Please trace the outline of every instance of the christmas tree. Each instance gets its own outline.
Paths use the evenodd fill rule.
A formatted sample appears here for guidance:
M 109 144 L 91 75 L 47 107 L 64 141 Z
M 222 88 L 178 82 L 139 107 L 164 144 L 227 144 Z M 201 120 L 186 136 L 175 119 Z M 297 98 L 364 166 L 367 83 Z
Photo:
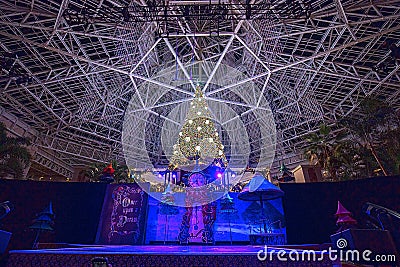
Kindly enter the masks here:
M 177 144 L 174 145 L 170 168 L 173 168 L 198 165 L 205 167 L 211 164 L 216 159 L 221 159 L 226 167 L 227 162 L 224 153 L 224 146 L 223 146 L 216 128 L 212 119 L 211 113 L 209 109 L 202 91 L 198 84 L 195 91 L 195 96 L 190 104 L 190 108 L 187 114 L 182 128 L 179 134 L 179 138 Z
M 34 249 L 38 247 L 38 242 L 40 233 L 46 231 L 54 231 L 54 222 L 55 214 L 53 213 L 52 206 L 52 202 L 50 202 L 48 207 L 46 207 L 43 211 L 36 215 L 36 217 L 33 221 L 33 224 L 28 228 L 33 229 L 36 231 L 36 236 L 34 241 L 33 246 Z

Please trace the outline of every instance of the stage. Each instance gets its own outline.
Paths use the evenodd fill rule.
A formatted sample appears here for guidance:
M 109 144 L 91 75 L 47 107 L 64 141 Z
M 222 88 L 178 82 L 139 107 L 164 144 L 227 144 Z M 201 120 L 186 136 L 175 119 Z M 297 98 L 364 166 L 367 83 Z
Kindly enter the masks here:
M 231 267 L 240 266 L 335 266 L 326 253 L 316 252 L 316 260 L 310 260 L 298 261 L 291 261 L 288 254 L 292 252 L 293 256 L 295 252 L 301 257 L 303 250 L 293 247 L 280 248 L 276 247 L 252 246 L 200 246 L 188 245 L 126 246 L 100 245 L 95 246 L 75 245 L 65 245 L 65 248 L 30 250 L 13 250 L 9 252 L 8 267 L 51 266 L 92 266 L 92 260 L 95 258 L 107 258 L 108 262 L 112 267 L 121 266 L 152 266 L 156 267 L 167 266 L 194 266 L 198 267 L 203 266 L 227 266 Z M 286 258 L 286 261 L 282 261 L 281 258 Z M 308 246 L 303 249 L 310 249 Z M 280 254 L 281 260 L 277 255 Z
M 334 215 L 337 209 L 337 196 L 335 192 L 342 192 L 340 198 L 345 200 L 352 210 L 359 211 L 356 216 L 362 221 L 361 204 L 370 201 L 386 205 L 381 198 L 374 198 L 384 190 L 388 207 L 397 211 L 399 182 L 398 176 L 381 178 L 328 184 L 321 183 L 305 184 L 282 184 L 285 194 L 285 198 L 265 202 L 262 207 L 257 201 L 244 201 L 238 198 L 239 193 L 229 192 L 236 212 L 228 212 L 234 210 L 219 199 L 211 209 L 213 216 L 203 216 L 203 209 L 192 208 L 189 224 L 182 224 L 184 216 L 190 215 L 190 210 L 183 207 L 174 207 L 169 210 L 155 198 L 149 197 L 136 184 L 66 183 L 41 183 L 29 181 L 0 181 L 3 197 L 16 205 L 14 213 L 2 222 L 4 229 L 13 234 L 8 246 L 9 252 L 4 253 L 0 259 L 0 265 L 25 267 L 34 266 L 91 266 L 94 258 L 106 258 L 113 267 L 120 266 L 221 266 L 225 267 L 246 266 L 341 266 L 331 259 L 327 252 L 331 245 L 330 235 L 337 231 Z M 28 230 L 37 213 L 42 210 L 56 214 L 53 233 L 42 232 L 39 238 L 39 250 L 23 250 L 32 246 L 36 232 Z M 192 238 L 200 236 L 192 234 L 196 230 L 198 234 L 211 217 L 213 238 L 200 243 Z M 308 253 L 311 249 L 315 252 L 317 260 L 293 260 L 288 255 Z M 267 227 L 260 223 L 261 214 L 268 214 Z M 177 192 L 174 197 L 182 199 L 182 193 Z M 266 253 L 263 245 L 256 244 L 269 244 Z M 358 198 L 350 197 L 355 191 Z M 48 191 L 50 195 L 40 195 Z M 49 207 L 51 201 L 54 212 Z

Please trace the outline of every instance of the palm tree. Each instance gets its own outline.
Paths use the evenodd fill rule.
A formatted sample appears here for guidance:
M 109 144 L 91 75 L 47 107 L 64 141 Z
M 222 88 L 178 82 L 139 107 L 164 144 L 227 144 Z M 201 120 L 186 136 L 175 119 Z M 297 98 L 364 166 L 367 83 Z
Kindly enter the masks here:
M 27 149 L 26 146 L 30 144 L 29 139 L 22 137 L 11 137 L 7 136 L 7 130 L 4 124 L 0 121 L 0 178 L 4 178 L 10 175 L 17 179 L 22 179 L 24 169 L 28 167 L 31 159 L 31 155 Z
M 87 177 L 89 181 L 94 182 L 94 181 L 98 181 L 102 174 L 103 169 L 107 166 L 106 165 L 105 163 L 100 163 L 96 162 L 96 163 L 91 164 L 85 172 L 85 176 Z
M 311 164 L 317 164 L 321 166 L 322 170 L 330 176 L 334 180 L 336 180 L 335 158 L 333 157 L 334 149 L 334 141 L 332 140 L 332 136 L 330 127 L 324 124 L 321 124 L 318 132 L 310 134 L 305 138 L 308 144 L 304 152 L 308 159 Z
M 305 154 L 311 164 L 318 164 L 322 168 L 325 177 L 330 178 L 333 180 L 346 180 L 360 177 L 366 174 L 367 167 L 367 163 L 361 156 L 359 143 L 349 140 L 346 132 L 342 130 L 332 131 L 330 127 L 324 124 L 323 123 L 320 127 L 318 132 L 308 135 L 306 139 L 308 145 L 305 149 Z
M 118 183 L 126 183 L 130 181 L 129 176 L 129 170 L 126 164 L 118 164 L 118 162 L 114 160 L 112 162 L 113 167 L 115 171 L 114 176 L 115 181 Z
M 381 136 L 382 145 L 382 149 L 384 149 L 385 153 L 390 161 L 390 162 L 387 163 L 392 173 L 396 175 L 400 174 L 400 122 L 392 124 L 392 127 L 383 132 Z M 400 118 L 400 114 L 399 113 L 398 118 Z
M 365 176 L 369 176 L 368 172 L 370 164 L 362 156 L 362 150 L 359 144 L 355 143 L 350 140 L 342 140 L 336 143 L 334 147 L 333 155 L 335 159 L 338 180 L 345 180 L 354 179 Z
M 366 97 L 360 104 L 360 108 L 358 114 L 350 118 L 342 119 L 340 123 L 346 128 L 353 137 L 354 141 L 359 143 L 369 150 L 385 176 L 387 176 L 388 172 L 385 165 L 384 155 L 380 154 L 378 148 L 384 146 L 383 137 L 386 132 L 390 137 L 390 132 L 394 129 L 398 129 L 398 119 L 394 110 L 391 106 L 384 102 L 372 97 Z

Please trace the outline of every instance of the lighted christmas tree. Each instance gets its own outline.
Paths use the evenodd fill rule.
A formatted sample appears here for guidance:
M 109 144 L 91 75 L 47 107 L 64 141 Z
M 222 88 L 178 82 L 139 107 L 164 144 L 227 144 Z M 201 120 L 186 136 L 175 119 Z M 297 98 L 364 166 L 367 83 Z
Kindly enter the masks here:
M 200 86 L 197 86 L 195 92 L 195 96 L 190 104 L 190 108 L 186 117 L 182 128 L 179 134 L 178 142 L 174 145 L 170 168 L 174 168 L 186 166 L 208 166 L 216 159 L 221 159 L 226 167 L 227 162 L 224 152 L 224 147 L 220 139 L 219 134 L 213 122 L 211 114 Z

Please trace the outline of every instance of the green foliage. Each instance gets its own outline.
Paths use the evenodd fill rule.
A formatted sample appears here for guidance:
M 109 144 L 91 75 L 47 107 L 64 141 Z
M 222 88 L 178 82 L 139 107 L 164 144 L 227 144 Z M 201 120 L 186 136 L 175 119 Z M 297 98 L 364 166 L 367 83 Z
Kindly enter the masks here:
M 400 173 L 400 120 L 399 113 L 394 110 L 389 104 L 373 98 L 367 97 L 361 102 L 359 110 L 349 118 L 344 118 L 337 122 L 340 130 L 333 131 L 326 125 L 321 125 L 318 132 L 306 136 L 307 146 L 304 151 L 311 164 L 319 164 L 330 179 L 337 180 L 343 180 L 360 178 L 373 176 L 381 172 L 385 175 L 395 175 Z
M 400 128 L 398 125 L 397 128 L 385 130 L 380 136 L 380 146 L 378 150 L 378 154 L 382 155 L 383 164 L 385 165 L 389 172 L 389 174 L 393 174 L 396 175 L 400 174 Z
M 324 172 L 328 174 L 329 178 L 336 180 L 337 176 L 338 158 L 340 150 L 338 150 L 336 137 L 329 126 L 321 124 L 318 132 L 310 134 L 305 138 L 308 144 L 304 152 L 306 156 L 311 164 L 316 164 L 320 165 Z
M 340 130 L 332 131 L 330 127 L 323 124 L 318 132 L 309 135 L 306 139 L 308 145 L 305 150 L 305 154 L 309 160 L 311 164 L 317 164 L 321 166 L 326 179 L 337 180 L 344 180 L 353 179 L 365 176 L 371 176 L 366 173 L 371 168 L 370 160 L 366 161 L 363 155 L 361 148 L 358 143 L 348 139 L 348 135 L 345 130 Z
M 20 179 L 23 177 L 23 172 L 25 168 L 29 165 L 31 158 L 30 154 L 26 147 L 30 143 L 29 139 L 20 137 L 8 137 L 6 128 L 4 124 L 0 122 L 0 177 L 4 178 L 5 176 L 11 175 L 15 178 Z
M 125 183 L 130 181 L 129 176 L 129 171 L 128 167 L 124 164 L 123 165 L 119 164 L 118 163 L 118 162 L 114 160 L 112 161 L 111 161 L 113 169 L 115 170 L 114 175 L 114 179 L 116 183 Z M 98 181 L 101 176 L 103 171 L 109 164 L 110 163 L 94 163 L 90 165 L 86 171 L 86 176 L 89 180 L 90 181 Z
M 129 171 L 128 167 L 124 164 L 122 165 L 113 160 L 112 163 L 113 167 L 115 171 L 114 176 L 115 181 L 118 183 L 126 183 L 130 180 L 129 177 Z
M 350 140 L 341 140 L 335 144 L 335 147 L 333 152 L 333 156 L 335 159 L 335 165 L 336 175 L 339 180 L 345 180 L 354 179 L 362 177 L 372 176 L 368 174 L 371 169 L 371 160 L 366 160 L 366 159 L 361 152 L 359 144 L 355 143 Z
M 399 157 L 400 151 L 400 122 L 399 113 L 387 103 L 378 99 L 371 97 L 366 97 L 360 104 L 359 112 L 350 118 L 341 119 L 340 124 L 347 129 L 352 141 L 358 143 L 359 149 L 363 150 L 363 154 L 365 161 L 369 161 L 374 168 L 381 169 L 384 175 L 399 174 L 399 167 L 400 161 Z M 376 163 L 370 162 L 372 157 Z
M 90 165 L 85 172 L 85 175 L 88 180 L 92 182 L 97 181 L 98 181 L 100 177 L 102 174 L 103 169 L 107 166 L 106 165 L 105 163 L 94 163 Z

